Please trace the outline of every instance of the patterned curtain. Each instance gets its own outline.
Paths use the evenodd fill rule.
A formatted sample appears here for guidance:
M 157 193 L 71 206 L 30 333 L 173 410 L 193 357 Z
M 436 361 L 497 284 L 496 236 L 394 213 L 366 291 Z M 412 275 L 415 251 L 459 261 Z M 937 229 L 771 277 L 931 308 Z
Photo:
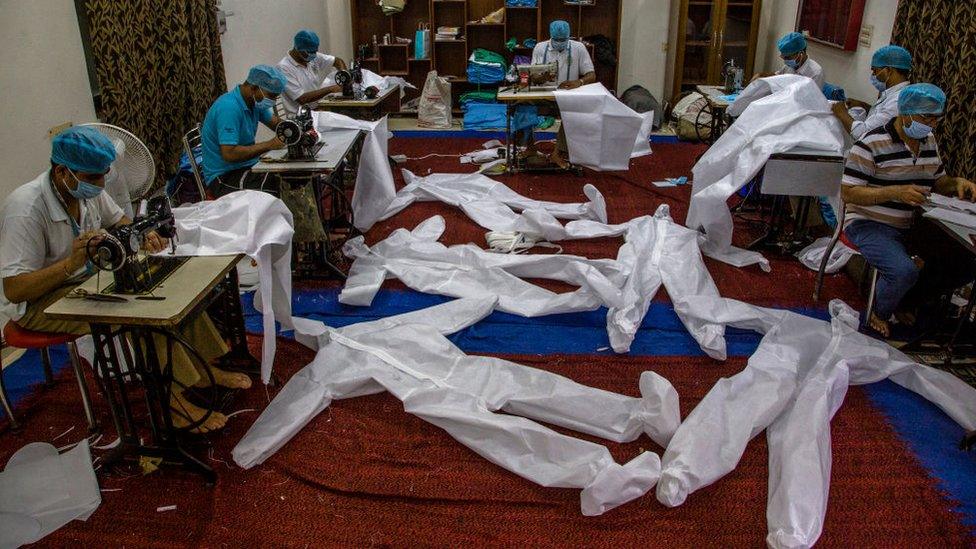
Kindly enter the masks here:
M 89 26 L 91 50 L 101 96 L 100 118 L 105 122 L 125 128 L 141 139 L 153 154 L 157 169 L 157 187 L 177 168 L 183 134 L 202 120 L 213 101 L 226 90 L 226 84 L 214 0 L 84 0 Z
M 891 42 L 909 49 L 913 56 L 912 82 L 929 82 L 940 86 L 948 95 L 946 114 L 937 131 L 940 152 L 949 174 L 976 179 L 976 76 L 976 0 L 900 0 Z

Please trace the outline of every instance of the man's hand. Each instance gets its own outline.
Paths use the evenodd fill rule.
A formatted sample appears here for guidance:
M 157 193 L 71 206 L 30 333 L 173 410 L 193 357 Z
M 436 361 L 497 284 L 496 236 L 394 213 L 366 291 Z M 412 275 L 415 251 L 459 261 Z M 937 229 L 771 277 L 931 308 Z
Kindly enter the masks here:
M 837 101 L 839 102 L 834 102 L 831 106 L 832 111 L 835 116 L 841 116 L 847 114 L 849 114 L 847 105 L 843 102 Z
M 569 80 L 559 84 L 558 89 L 574 89 L 580 87 L 583 83 L 579 80 Z
M 962 177 L 958 177 L 956 180 L 956 191 L 958 198 L 965 200 L 968 196 L 968 200 L 976 202 L 976 183 Z
M 859 100 L 853 99 L 846 99 L 845 103 L 846 103 L 847 108 L 853 108 L 858 107 L 862 108 L 866 110 L 870 110 L 870 105 L 865 102 Z
M 163 251 L 168 245 L 168 240 L 162 237 L 155 231 L 151 231 L 145 235 L 142 245 L 142 249 L 148 253 L 153 254 Z
M 338 85 L 339 84 L 335 84 L 330 86 L 325 87 L 323 91 L 328 95 L 329 94 L 339 93 L 342 92 L 342 86 Z
M 72 243 L 72 248 L 71 253 L 67 259 L 68 263 L 67 271 L 72 273 L 85 266 L 88 260 L 87 247 L 90 241 L 94 245 L 101 241 L 105 235 L 104 231 L 98 230 L 84 232 L 76 237 Z
M 268 150 L 276 150 L 285 149 L 287 146 L 285 142 L 281 140 L 277 135 L 275 137 L 267 141 L 266 144 L 268 146 Z
M 889 194 L 891 200 L 915 206 L 919 206 L 925 203 L 930 192 L 929 188 L 916 185 L 897 185 L 886 188 Z

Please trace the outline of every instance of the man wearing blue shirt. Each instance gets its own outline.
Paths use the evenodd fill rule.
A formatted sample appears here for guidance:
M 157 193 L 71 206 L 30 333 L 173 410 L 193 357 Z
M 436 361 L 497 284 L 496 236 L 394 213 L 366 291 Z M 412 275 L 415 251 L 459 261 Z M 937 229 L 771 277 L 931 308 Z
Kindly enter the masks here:
M 250 173 L 250 168 L 256 164 L 261 156 L 270 151 L 285 148 L 285 144 L 276 137 L 260 143 L 254 143 L 259 121 L 274 131 L 280 120 L 272 111 L 275 101 L 285 88 L 287 78 L 277 69 L 267 65 L 257 65 L 250 70 L 246 81 L 219 97 L 209 109 L 201 129 L 204 180 L 215 198 L 242 189 L 278 190 L 265 187 L 265 177 Z M 268 179 L 269 186 L 274 187 L 272 180 Z

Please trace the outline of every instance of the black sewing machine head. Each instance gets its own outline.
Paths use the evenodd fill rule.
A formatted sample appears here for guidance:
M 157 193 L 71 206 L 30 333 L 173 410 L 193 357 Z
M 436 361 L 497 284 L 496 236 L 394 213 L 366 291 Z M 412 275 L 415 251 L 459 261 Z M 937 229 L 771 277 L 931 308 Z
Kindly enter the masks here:
M 177 234 L 175 222 L 168 198 L 164 194 L 149 199 L 140 210 L 144 212 L 136 217 L 131 224 L 116 227 L 108 231 L 101 240 L 89 244 L 87 250 L 89 259 L 97 269 L 113 272 L 114 284 L 106 288 L 107 292 L 121 294 L 141 294 L 148 293 L 184 262 L 185 258 L 149 256 L 139 260 L 138 253 L 142 248 L 147 234 L 154 231 L 160 236 L 169 239 L 175 249 L 174 240 Z
M 319 136 L 314 126 L 314 122 L 311 111 L 305 107 L 300 107 L 298 112 L 281 120 L 276 129 L 276 134 L 287 146 L 287 159 L 292 160 L 314 160 L 322 145 L 319 141 Z
M 335 76 L 336 84 L 342 87 L 342 97 L 360 99 L 363 80 L 364 79 L 362 67 L 359 59 L 355 59 L 349 70 L 338 70 Z

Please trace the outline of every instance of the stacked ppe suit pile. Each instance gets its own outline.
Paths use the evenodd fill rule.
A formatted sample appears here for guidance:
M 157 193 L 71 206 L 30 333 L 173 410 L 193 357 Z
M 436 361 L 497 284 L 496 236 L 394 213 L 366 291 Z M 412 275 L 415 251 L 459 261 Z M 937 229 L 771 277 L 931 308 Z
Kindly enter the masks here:
M 476 48 L 472 53 L 469 59 L 467 67 L 467 76 L 468 82 L 476 84 L 496 84 L 504 81 L 507 68 L 507 64 L 504 57 L 497 53 L 480 48 Z
M 657 489 L 657 500 L 670 507 L 681 505 L 691 493 L 720 479 L 734 469 L 750 440 L 765 429 L 769 451 L 769 491 L 767 504 L 768 544 L 772 547 L 811 547 L 820 536 L 827 507 L 831 464 L 830 421 L 843 402 L 848 386 L 873 383 L 886 378 L 925 397 L 967 430 L 976 429 L 976 390 L 951 374 L 918 364 L 887 344 L 857 332 L 858 314 L 836 299 L 830 303 L 830 323 L 788 311 L 768 309 L 733 300 L 710 297 L 691 297 L 675 306 L 690 316 L 706 322 L 760 332 L 766 335 L 742 372 L 718 382 L 680 425 L 662 459 L 662 476 Z
M 756 80 L 746 88 L 729 109 L 729 114 L 739 118 L 706 152 L 693 167 L 693 194 L 686 222 L 690 229 L 704 229 L 706 237 L 701 249 L 706 255 L 736 266 L 758 264 L 765 270 L 769 271 L 769 264 L 761 254 L 732 246 L 732 220 L 726 200 L 754 177 L 772 154 L 784 152 L 796 147 L 840 153 L 844 150 L 846 132 L 832 113 L 828 102 L 821 91 L 810 78 L 794 75 L 782 75 Z

